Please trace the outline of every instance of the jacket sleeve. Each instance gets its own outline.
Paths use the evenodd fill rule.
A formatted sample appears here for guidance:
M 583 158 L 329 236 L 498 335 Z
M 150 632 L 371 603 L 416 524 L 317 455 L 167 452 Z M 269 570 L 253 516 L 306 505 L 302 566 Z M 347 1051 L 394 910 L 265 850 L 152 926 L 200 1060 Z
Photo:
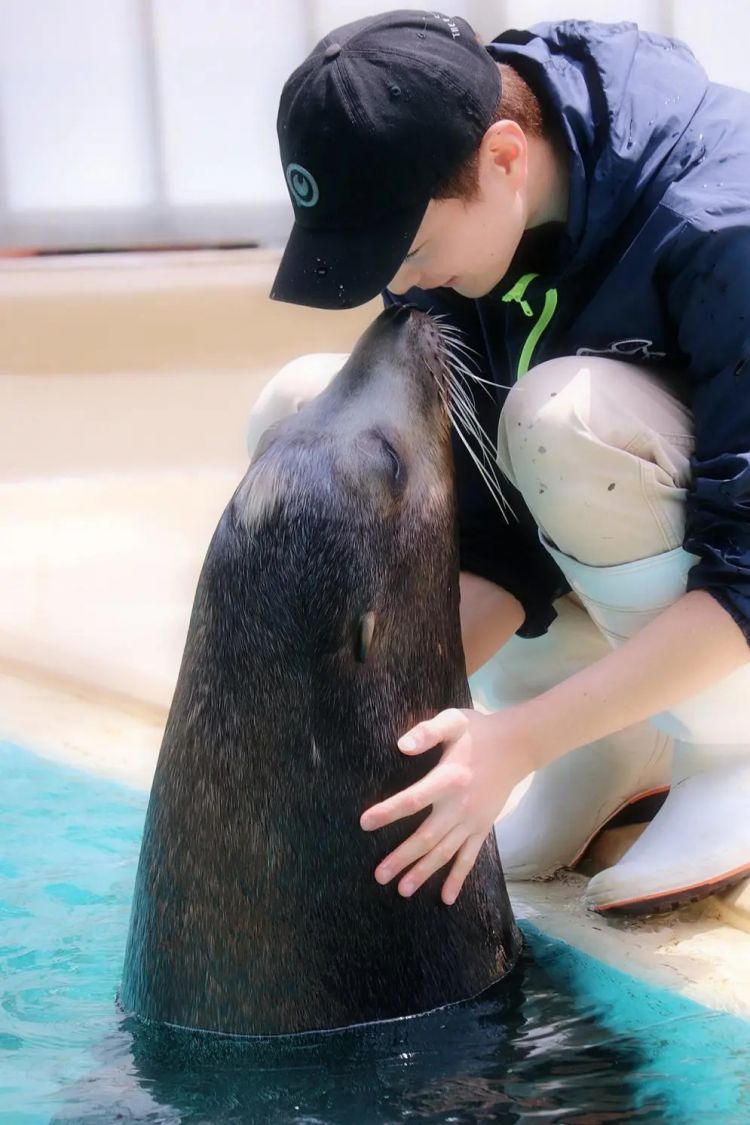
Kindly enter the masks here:
M 517 635 L 528 638 L 543 635 L 557 615 L 552 602 L 570 589 L 567 582 L 552 558 L 540 544 L 536 524 L 517 490 L 502 477 L 503 491 L 514 513 L 506 518 L 500 510 L 453 426 L 452 433 L 458 516 L 459 555 L 461 569 L 482 577 L 509 591 L 522 603 L 526 617 Z M 428 312 L 440 313 L 461 332 L 467 343 L 479 354 L 473 358 L 477 374 L 485 380 L 493 379 L 476 312 L 471 301 L 444 289 L 428 291 L 413 289 L 398 297 L 385 289 L 383 295 L 384 305 L 412 304 Z M 478 419 L 491 444 L 495 448 L 502 400 L 498 401 L 480 385 L 472 384 L 478 389 L 470 392 Z
M 695 447 L 691 461 L 692 479 L 687 498 L 685 549 L 700 557 L 688 575 L 688 589 L 706 589 L 731 615 L 750 643 L 750 227 L 706 231 L 689 222 L 683 229 L 672 252 L 666 292 L 670 316 L 677 326 L 679 347 L 687 356 L 688 403 L 694 415 Z

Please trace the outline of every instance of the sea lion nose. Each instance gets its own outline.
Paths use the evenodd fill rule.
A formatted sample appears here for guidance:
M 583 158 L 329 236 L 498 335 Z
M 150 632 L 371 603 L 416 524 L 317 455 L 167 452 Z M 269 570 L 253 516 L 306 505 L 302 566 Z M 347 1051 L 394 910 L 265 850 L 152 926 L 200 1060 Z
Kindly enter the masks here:
M 404 304 L 395 307 L 396 310 L 393 317 L 394 323 L 399 323 L 406 322 L 417 307 L 417 306 L 409 304 Z

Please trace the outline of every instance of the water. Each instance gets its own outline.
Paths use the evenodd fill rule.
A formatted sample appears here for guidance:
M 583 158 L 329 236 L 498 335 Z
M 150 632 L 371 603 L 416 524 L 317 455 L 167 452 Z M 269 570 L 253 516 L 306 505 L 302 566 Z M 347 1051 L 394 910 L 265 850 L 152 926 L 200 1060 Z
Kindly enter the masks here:
M 565 1122 L 590 1125 L 604 1121 L 740 1123 L 750 1121 L 750 1024 L 645 986 L 526 927 L 528 951 L 516 973 L 490 998 L 423 1017 L 356 1031 L 261 1043 L 149 1030 L 119 1016 L 114 1001 L 121 968 L 146 795 L 42 760 L 18 748 L 0 745 L 0 1124 L 37 1125 L 53 1120 L 110 1124 L 117 1121 L 320 1125 L 382 1125 L 386 1123 Z

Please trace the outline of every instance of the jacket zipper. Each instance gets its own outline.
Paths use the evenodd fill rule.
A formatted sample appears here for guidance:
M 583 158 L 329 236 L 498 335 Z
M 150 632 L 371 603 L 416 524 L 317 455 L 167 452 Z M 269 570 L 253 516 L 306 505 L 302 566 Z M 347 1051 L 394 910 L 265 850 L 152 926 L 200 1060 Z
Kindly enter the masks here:
M 538 320 L 529 332 L 518 362 L 517 378 L 520 379 L 528 371 L 533 353 L 542 335 L 548 326 L 556 310 L 558 299 L 557 289 L 553 287 L 546 291 L 544 305 Z M 502 298 L 503 303 L 515 302 L 519 304 L 525 316 L 530 318 L 534 316 L 533 310 L 524 295 L 532 281 L 541 275 L 534 273 L 529 273 L 521 277 L 516 283 Z

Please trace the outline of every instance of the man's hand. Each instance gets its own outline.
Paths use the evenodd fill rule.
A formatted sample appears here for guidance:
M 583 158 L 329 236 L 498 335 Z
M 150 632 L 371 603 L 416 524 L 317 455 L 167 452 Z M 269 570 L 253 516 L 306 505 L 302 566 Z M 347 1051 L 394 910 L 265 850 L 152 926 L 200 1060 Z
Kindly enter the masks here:
M 416 831 L 378 865 L 374 876 L 383 885 L 414 863 L 398 884 L 399 893 L 407 898 L 443 865 L 455 859 L 441 891 L 443 903 L 453 904 L 512 788 L 535 767 L 532 748 L 524 744 L 516 729 L 514 709 L 492 714 L 482 714 L 473 710 L 449 709 L 409 730 L 397 743 L 404 754 L 419 754 L 441 743 L 446 744 L 439 764 L 417 783 L 363 813 L 359 825 L 369 832 L 431 806 L 433 810 Z
M 471 710 L 448 710 L 413 728 L 398 741 L 403 753 L 418 754 L 442 742 L 446 743 L 440 763 L 414 786 L 365 811 L 359 823 L 366 830 L 376 829 L 433 805 L 431 813 L 415 832 L 377 867 L 376 878 L 384 884 L 414 862 L 415 866 L 399 881 L 399 893 L 409 896 L 432 873 L 456 857 L 442 889 L 443 902 L 454 902 L 483 842 L 514 786 L 532 770 L 546 765 L 570 751 L 669 709 L 701 692 L 748 663 L 747 639 L 728 611 L 706 590 L 692 590 L 679 598 L 622 645 L 533 699 L 487 716 Z

